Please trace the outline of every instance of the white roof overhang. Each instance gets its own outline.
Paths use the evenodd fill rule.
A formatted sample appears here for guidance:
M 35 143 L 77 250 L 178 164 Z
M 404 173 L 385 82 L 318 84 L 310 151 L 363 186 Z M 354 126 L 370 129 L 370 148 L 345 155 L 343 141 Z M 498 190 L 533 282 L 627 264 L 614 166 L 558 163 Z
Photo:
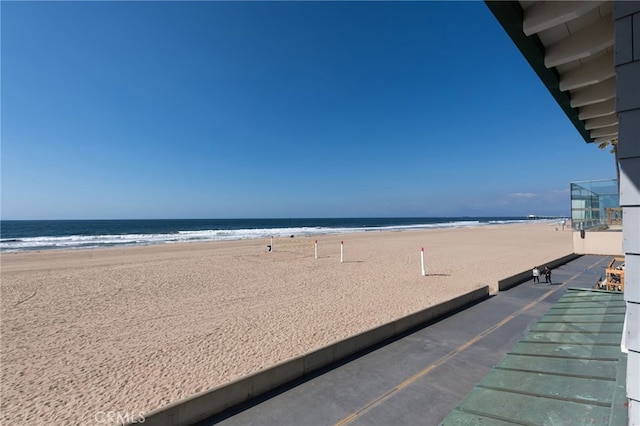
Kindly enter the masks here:
M 618 134 L 618 122 L 615 110 L 616 80 L 614 65 L 614 30 L 611 1 L 484 1 L 546 86 L 582 136 L 586 142 L 601 142 L 616 139 Z

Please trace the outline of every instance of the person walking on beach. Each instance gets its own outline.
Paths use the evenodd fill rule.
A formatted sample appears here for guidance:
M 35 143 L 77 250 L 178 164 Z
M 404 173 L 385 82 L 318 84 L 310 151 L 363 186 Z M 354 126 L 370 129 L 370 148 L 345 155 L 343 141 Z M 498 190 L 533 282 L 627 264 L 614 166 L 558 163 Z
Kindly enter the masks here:
M 552 284 L 551 277 L 551 269 L 546 266 L 545 266 L 544 270 L 545 282 L 547 285 Z
M 532 271 L 533 279 L 533 283 L 539 283 L 540 270 L 539 270 L 537 266 L 534 266 L 533 270 Z

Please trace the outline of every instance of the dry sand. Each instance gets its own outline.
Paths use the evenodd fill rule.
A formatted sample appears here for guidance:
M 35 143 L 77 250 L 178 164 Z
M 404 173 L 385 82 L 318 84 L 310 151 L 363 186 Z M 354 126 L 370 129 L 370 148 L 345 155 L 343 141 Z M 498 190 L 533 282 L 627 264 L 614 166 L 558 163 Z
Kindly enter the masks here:
M 520 224 L 457 229 L 327 235 L 318 237 L 318 259 L 314 258 L 313 238 L 276 239 L 273 253 L 266 252 L 267 240 L 173 244 L 145 247 L 1 254 L 1 407 L 3 424 L 99 424 L 105 421 L 102 412 L 136 413 L 149 411 L 446 300 L 488 284 L 495 292 L 497 281 L 573 252 L 571 233 L 547 224 Z M 424 245 L 428 276 L 421 276 L 420 247 Z M 344 239 L 344 263 L 340 263 L 340 241 Z

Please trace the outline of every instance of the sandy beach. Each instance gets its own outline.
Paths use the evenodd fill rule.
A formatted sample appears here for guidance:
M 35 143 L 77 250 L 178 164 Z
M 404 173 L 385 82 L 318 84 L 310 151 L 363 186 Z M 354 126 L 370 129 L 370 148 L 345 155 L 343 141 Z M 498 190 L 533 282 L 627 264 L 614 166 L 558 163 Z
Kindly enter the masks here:
M 267 240 L 169 244 L 129 248 L 6 253 L 1 255 L 1 419 L 8 424 L 106 424 L 102 412 L 147 412 L 427 307 L 486 285 L 496 292 L 498 280 L 544 264 L 573 252 L 571 232 L 554 225 L 535 223 L 467 228 L 393 232 L 372 232 L 318 236 L 318 259 L 314 259 L 314 239 L 302 237 L 276 239 L 273 252 L 266 251 Z M 424 247 L 427 277 L 421 275 L 420 246 Z M 344 262 L 340 263 L 340 241 L 344 241 Z

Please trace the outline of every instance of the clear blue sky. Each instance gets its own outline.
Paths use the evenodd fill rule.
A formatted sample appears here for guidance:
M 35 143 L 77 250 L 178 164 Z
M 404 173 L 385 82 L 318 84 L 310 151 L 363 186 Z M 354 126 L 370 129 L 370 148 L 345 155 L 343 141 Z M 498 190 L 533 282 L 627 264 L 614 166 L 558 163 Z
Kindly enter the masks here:
M 2 219 L 183 218 L 417 216 L 569 215 L 569 185 L 572 181 L 615 178 L 613 155 L 585 143 L 483 2 L 5 2 L 1 3 Z

